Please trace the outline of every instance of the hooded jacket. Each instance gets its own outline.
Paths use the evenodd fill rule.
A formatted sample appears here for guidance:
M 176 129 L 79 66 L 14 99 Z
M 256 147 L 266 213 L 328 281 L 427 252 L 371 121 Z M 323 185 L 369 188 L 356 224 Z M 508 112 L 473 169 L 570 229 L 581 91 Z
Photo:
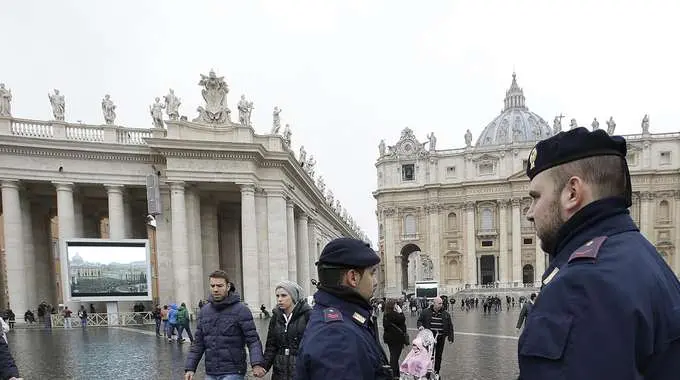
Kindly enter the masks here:
M 262 347 L 253 319 L 251 311 L 241 302 L 239 296 L 232 288 L 224 300 L 216 301 L 210 296 L 208 303 L 201 308 L 195 333 L 195 338 L 187 357 L 185 364 L 185 371 L 195 371 L 204 353 L 205 353 L 205 371 L 207 375 L 216 376 L 231 374 L 239 374 L 244 375 L 246 371 L 246 356 L 245 345 L 248 348 L 251 366 L 264 366 L 264 361 Z
M 178 306 L 175 304 L 171 304 L 170 307 L 168 315 L 168 321 L 171 325 L 175 325 L 178 324 Z

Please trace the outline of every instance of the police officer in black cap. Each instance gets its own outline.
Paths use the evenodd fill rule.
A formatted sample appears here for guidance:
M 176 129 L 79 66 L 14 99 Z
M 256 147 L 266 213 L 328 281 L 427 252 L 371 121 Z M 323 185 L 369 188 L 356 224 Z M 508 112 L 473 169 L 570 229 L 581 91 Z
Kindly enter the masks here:
M 318 290 L 314 296 L 315 305 L 301 343 L 301 349 L 297 356 L 295 380 L 355 380 L 392 379 L 392 374 L 384 351 L 378 340 L 376 328 L 371 318 L 372 307 L 369 302 L 377 285 L 376 272 L 380 258 L 367 244 L 359 240 L 348 238 L 338 238 L 327 244 L 316 263 L 319 277 Z
M 626 142 L 621 136 L 610 136 L 602 130 L 591 131 L 578 127 L 539 142 L 530 153 L 526 172 L 530 179 L 529 192 L 532 202 L 526 217 L 534 223 L 544 251 L 550 255 L 551 262 L 542 279 L 542 289 L 526 322 L 526 326 L 519 340 L 519 367 L 521 380 L 570 379 L 663 380 L 680 379 L 680 283 L 653 245 L 641 234 L 629 214 L 632 196 L 631 182 L 626 159 Z

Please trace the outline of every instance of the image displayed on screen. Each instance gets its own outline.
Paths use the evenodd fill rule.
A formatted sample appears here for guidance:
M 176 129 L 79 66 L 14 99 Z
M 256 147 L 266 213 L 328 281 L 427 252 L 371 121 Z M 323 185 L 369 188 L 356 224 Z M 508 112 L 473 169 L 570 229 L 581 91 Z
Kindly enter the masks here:
M 119 244 L 114 246 L 104 243 L 80 242 L 67 242 L 67 256 L 71 297 L 96 297 L 125 296 L 136 297 L 149 295 L 147 276 L 149 265 L 147 261 L 147 250 L 144 243 Z

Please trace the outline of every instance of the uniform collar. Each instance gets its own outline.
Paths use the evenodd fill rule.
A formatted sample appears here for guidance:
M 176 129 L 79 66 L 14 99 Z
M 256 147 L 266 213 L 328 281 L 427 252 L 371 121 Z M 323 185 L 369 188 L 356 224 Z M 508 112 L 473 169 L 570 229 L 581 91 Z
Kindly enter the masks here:
M 543 280 L 555 269 L 563 266 L 574 251 L 597 236 L 609 236 L 628 231 L 639 231 L 627 210 L 618 199 L 610 198 L 596 201 L 588 205 L 574 215 L 560 230 L 559 234 L 561 238 L 556 245 L 557 249 L 551 256 L 551 262 L 543 276 Z
M 314 294 L 315 304 L 315 308 L 317 304 L 322 309 L 333 307 L 338 309 L 345 317 L 354 321 L 358 324 L 365 326 L 370 321 L 371 313 L 371 308 L 367 301 L 365 306 L 363 306 L 353 302 L 349 302 L 341 298 L 337 295 L 321 289 Z

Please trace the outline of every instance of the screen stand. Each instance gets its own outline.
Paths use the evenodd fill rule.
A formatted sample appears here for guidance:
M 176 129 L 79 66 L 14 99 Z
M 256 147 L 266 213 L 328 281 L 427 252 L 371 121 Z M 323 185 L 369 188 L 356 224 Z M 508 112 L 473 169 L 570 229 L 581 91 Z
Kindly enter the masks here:
M 108 320 L 108 325 L 111 326 L 118 325 L 119 323 L 118 318 L 119 320 L 118 302 L 116 301 L 110 301 L 106 303 L 107 314 Z

